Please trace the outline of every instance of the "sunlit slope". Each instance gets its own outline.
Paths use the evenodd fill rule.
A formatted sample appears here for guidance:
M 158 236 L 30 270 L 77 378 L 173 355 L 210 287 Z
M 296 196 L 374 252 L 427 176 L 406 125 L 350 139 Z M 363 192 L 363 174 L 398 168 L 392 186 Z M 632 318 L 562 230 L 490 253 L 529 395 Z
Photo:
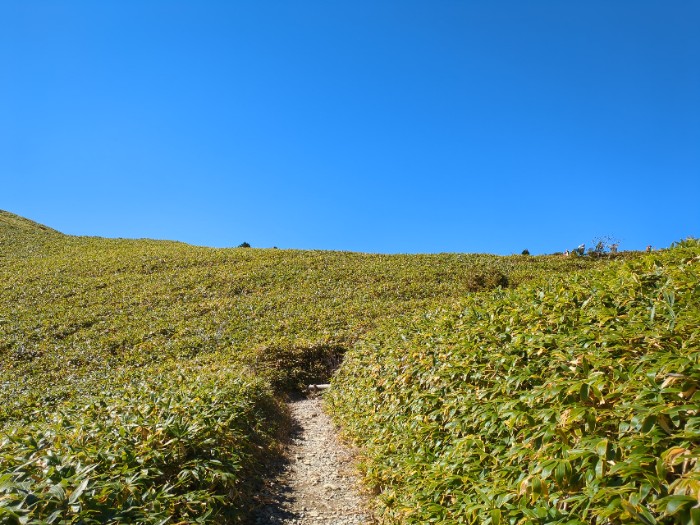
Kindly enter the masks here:
M 65 237 L 61 233 L 46 226 L 6 211 L 0 210 L 0 264 L 3 258 L 8 257 L 16 257 L 38 252 L 53 240 L 59 237 Z
M 351 351 L 335 378 L 330 400 L 337 417 L 367 454 L 364 466 L 369 481 L 381 491 L 381 507 L 386 523 L 562 523 L 571 524 L 661 523 L 700 524 L 700 243 L 688 241 L 672 249 L 627 263 L 615 263 L 600 271 L 574 273 L 516 289 L 475 295 L 409 323 L 391 322 Z
M 17 236 L 17 232 L 22 232 L 23 234 L 32 233 L 49 233 L 60 234 L 57 231 L 44 225 L 35 222 L 7 211 L 0 210 L 0 235 L 4 236 Z
M 585 258 L 466 255 L 457 254 L 384 256 L 341 252 L 204 248 L 166 241 L 107 239 L 66 236 L 4 213 L 0 263 L 0 423 L 9 437 L 0 439 L 0 523 L 47 521 L 138 523 L 245 522 L 266 457 L 274 456 L 276 427 L 282 421 L 278 393 L 312 379 L 326 379 L 332 361 L 382 322 L 455 302 L 475 291 L 517 284 L 532 278 L 607 264 Z
M 515 283 L 540 274 L 566 271 L 599 263 L 555 257 L 503 257 L 459 254 L 386 256 L 339 252 L 198 248 L 175 242 L 82 238 L 54 235 L 44 242 L 42 251 L 8 259 L 0 267 L 0 348 L 4 364 L 0 377 L 0 392 L 6 401 L 0 404 L 0 419 L 22 415 L 76 394 L 84 381 L 108 381 L 116 370 L 157 366 L 174 359 L 234 359 L 254 368 L 269 348 L 279 351 L 324 346 L 345 348 L 380 321 L 460 298 L 474 290 Z M 24 230 L 17 230 L 17 237 L 24 240 Z

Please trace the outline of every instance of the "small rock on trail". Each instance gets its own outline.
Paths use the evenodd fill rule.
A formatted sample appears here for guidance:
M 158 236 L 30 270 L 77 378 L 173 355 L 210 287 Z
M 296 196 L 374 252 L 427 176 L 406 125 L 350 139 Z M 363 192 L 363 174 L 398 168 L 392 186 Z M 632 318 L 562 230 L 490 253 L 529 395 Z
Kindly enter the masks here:
M 288 462 L 282 466 L 281 473 L 261 494 L 263 504 L 254 514 L 253 523 L 257 525 L 309 525 L 316 524 L 339 525 L 366 525 L 372 523 L 371 514 L 365 510 L 365 501 L 358 491 L 358 479 L 353 471 L 352 455 L 338 440 L 334 426 L 327 415 L 322 411 L 320 397 L 291 401 L 290 406 L 292 418 L 295 424 L 287 451 Z

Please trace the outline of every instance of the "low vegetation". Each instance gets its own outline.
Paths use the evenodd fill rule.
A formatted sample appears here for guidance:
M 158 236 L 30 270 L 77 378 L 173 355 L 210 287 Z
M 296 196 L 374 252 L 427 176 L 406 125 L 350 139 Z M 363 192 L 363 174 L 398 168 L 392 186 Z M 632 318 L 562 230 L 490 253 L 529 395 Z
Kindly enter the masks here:
M 348 352 L 329 393 L 329 408 L 363 452 L 363 472 L 379 495 L 379 512 L 384 522 L 408 524 L 598 524 L 699 524 L 700 516 L 700 243 L 690 240 L 665 251 L 629 261 L 618 261 L 598 270 L 575 272 L 528 283 L 518 288 L 467 295 L 455 304 L 406 320 L 391 320 Z
M 345 353 L 382 323 L 448 305 L 478 291 L 498 287 L 512 288 L 545 274 L 552 276 L 606 265 L 609 261 L 580 258 L 446 254 L 393 256 L 350 253 L 242 248 L 222 249 L 199 248 L 175 242 L 72 237 L 6 212 L 0 212 L 0 523 L 243 523 L 267 459 L 276 455 L 278 429 L 285 424 L 282 394 L 307 382 L 326 380 Z
M 178 523 L 240 521 L 250 504 L 250 487 L 245 486 L 246 480 L 257 479 L 260 473 L 251 470 L 261 463 L 262 452 L 274 442 L 275 407 L 270 404 L 270 394 L 260 381 L 245 380 L 236 370 L 187 367 L 163 372 L 155 377 L 128 378 L 117 388 L 109 389 L 78 404 L 64 404 L 47 419 L 10 428 L 0 446 L 0 498 L 0 522 L 21 523 Z

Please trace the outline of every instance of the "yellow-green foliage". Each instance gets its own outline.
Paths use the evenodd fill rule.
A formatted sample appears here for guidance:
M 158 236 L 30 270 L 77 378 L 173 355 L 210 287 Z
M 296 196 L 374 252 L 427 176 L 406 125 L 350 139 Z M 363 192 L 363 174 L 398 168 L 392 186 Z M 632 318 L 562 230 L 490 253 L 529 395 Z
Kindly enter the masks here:
M 558 257 L 504 257 L 458 254 L 393 256 L 313 251 L 199 248 L 175 242 L 71 237 L 5 212 L 0 212 L 0 422 L 7 436 L 0 446 L 0 522 L 143 522 L 182 521 L 220 522 L 241 520 L 260 470 L 260 458 L 274 453 L 274 429 L 282 417 L 276 395 L 311 380 L 325 380 L 341 354 L 383 320 L 409 315 L 457 300 L 474 291 L 503 284 L 515 285 L 530 278 L 605 263 Z
M 365 453 L 364 469 L 369 481 L 380 491 L 382 517 L 388 523 L 551 524 L 699 524 L 700 515 L 700 243 L 689 240 L 669 250 L 629 262 L 614 263 L 605 269 L 561 276 L 511 290 L 475 294 L 446 309 L 437 310 L 410 323 L 392 321 L 350 351 L 336 376 L 328 398 L 333 411 Z
M 64 404 L 45 421 L 10 429 L 0 444 L 0 523 L 91 523 L 238 522 L 245 519 L 244 511 L 250 507 L 250 487 L 245 486 L 246 481 L 260 476 L 251 470 L 260 462 L 261 454 L 272 446 L 276 419 L 275 406 L 270 403 L 270 393 L 259 380 L 243 378 L 237 371 L 221 367 L 213 370 L 184 365 L 176 370 L 161 370 L 160 376 L 122 377 L 122 383 L 76 405 Z

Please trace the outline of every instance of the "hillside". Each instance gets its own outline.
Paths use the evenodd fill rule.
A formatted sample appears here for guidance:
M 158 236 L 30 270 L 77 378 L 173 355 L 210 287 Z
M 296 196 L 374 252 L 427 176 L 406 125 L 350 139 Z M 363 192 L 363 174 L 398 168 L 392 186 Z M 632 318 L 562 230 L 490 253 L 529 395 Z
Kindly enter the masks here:
M 36 251 L 46 249 L 53 239 L 64 237 L 61 233 L 53 229 L 25 218 L 6 211 L 0 210 L 0 258 L 5 257 L 16 257 L 26 255 Z
M 0 520 L 56 520 L 160 523 L 164 521 L 243 522 L 257 482 L 277 448 L 277 431 L 286 419 L 279 399 L 305 382 L 326 379 L 348 349 L 387 322 L 411 317 L 457 302 L 474 293 L 500 286 L 514 288 L 527 281 L 608 265 L 605 259 L 454 254 L 424 255 L 375 255 L 344 252 L 203 248 L 170 241 L 108 239 L 68 236 L 2 211 L 0 240 L 0 421 L 6 436 L 0 447 Z
M 25 236 L 32 233 L 50 233 L 56 234 L 60 233 L 53 229 L 25 218 L 0 209 L 0 234 L 4 238 L 18 237 Z
M 338 420 L 364 452 L 363 472 L 379 494 L 379 511 L 386 523 L 561 524 L 700 524 L 700 242 L 688 240 L 671 249 L 630 262 L 617 262 L 599 270 L 573 273 L 507 290 L 468 296 L 453 305 L 417 317 L 411 322 L 392 320 L 352 349 L 335 377 L 329 401 Z

